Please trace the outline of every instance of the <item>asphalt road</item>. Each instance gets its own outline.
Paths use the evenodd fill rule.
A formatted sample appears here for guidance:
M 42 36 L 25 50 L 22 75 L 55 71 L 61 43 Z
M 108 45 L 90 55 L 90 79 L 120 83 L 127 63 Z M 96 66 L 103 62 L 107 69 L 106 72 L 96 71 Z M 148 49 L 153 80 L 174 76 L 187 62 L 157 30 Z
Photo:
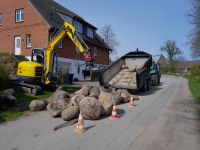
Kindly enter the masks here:
M 150 91 L 145 93 L 138 93 L 140 99 L 136 104 L 135 108 L 131 111 L 128 106 L 128 104 L 123 104 L 117 106 L 122 117 L 117 121 L 112 121 L 108 118 L 104 118 L 100 120 L 94 121 L 85 120 L 85 125 L 87 132 L 81 135 L 77 134 L 74 131 L 76 125 L 74 125 L 60 129 L 53 132 L 53 128 L 57 125 L 63 122 L 60 118 L 55 119 L 50 117 L 47 111 L 35 112 L 5 125 L 0 125 L 0 150 L 79 150 L 88 150 L 92 149 L 99 150 L 128 150 L 132 149 L 137 150 L 166 150 L 164 149 L 173 150 L 181 150 L 186 149 L 195 150 L 200 148 L 200 120 L 197 111 L 199 109 L 192 98 L 187 85 L 187 80 L 179 77 L 162 76 L 161 85 L 156 87 L 152 87 Z

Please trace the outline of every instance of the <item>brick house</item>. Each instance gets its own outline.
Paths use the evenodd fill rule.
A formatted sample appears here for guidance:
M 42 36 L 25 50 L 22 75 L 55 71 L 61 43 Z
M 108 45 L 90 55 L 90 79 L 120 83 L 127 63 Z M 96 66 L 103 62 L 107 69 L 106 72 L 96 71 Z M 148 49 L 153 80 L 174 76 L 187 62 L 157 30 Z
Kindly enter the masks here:
M 1 0 L 0 3 L 0 52 L 11 53 L 17 55 L 23 55 L 30 59 L 32 48 L 45 48 L 47 45 L 50 38 L 60 29 L 63 24 L 64 20 L 66 20 L 70 23 L 74 25 L 80 35 L 86 43 L 93 51 L 95 57 L 94 59 L 95 63 L 98 67 L 109 64 L 109 52 L 111 49 L 100 37 L 97 33 L 97 28 L 88 22 L 78 15 L 69 10 L 57 3 L 52 0 Z M 58 58 L 60 70 L 64 70 L 69 69 L 69 73 L 73 73 L 76 79 L 83 80 L 82 70 L 84 69 L 85 65 L 82 54 L 79 53 L 74 45 L 68 37 L 65 37 L 58 47 Z

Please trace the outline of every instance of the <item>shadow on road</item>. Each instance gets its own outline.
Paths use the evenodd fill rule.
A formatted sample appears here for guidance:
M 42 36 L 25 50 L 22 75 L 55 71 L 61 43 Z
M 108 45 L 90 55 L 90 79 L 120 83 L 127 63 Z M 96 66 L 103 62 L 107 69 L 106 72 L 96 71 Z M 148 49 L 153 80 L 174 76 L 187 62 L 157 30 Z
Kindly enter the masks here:
M 164 88 L 162 88 L 163 82 L 161 82 L 160 85 L 156 86 L 150 86 L 150 90 L 145 92 L 139 91 L 128 91 L 132 94 L 134 94 L 140 96 L 150 95 L 155 93 L 160 90 Z
M 93 125 L 91 126 L 86 127 L 85 126 L 86 130 L 88 130 L 96 126 L 97 125 Z

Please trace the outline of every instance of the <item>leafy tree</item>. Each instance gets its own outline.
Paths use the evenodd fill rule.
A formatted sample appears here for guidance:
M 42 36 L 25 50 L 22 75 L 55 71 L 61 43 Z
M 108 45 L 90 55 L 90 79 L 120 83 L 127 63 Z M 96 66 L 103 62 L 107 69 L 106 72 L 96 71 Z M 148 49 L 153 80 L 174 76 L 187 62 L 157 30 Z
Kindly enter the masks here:
M 101 37 L 105 40 L 103 41 L 108 44 L 113 51 L 112 50 L 112 54 L 117 54 L 117 46 L 119 46 L 119 42 L 118 42 L 115 34 L 111 25 L 105 25 L 100 29 L 100 33 Z
M 164 44 L 160 49 L 161 51 L 167 54 L 167 58 L 169 62 L 169 66 L 167 67 L 169 67 L 169 71 L 170 71 L 174 72 L 175 70 L 177 57 L 178 58 L 182 53 L 181 49 L 177 46 L 177 45 L 175 41 L 167 40 L 169 41 L 164 42 Z

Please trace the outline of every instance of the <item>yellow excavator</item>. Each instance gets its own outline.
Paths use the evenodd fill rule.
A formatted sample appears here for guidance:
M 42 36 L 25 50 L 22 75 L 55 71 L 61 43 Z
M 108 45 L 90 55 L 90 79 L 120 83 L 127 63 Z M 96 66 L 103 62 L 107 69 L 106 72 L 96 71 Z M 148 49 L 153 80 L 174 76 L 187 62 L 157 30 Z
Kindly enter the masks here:
M 53 87 L 51 85 L 55 85 L 52 77 L 54 62 L 54 57 L 56 52 L 56 48 L 60 42 L 61 42 L 64 37 L 68 36 L 79 50 L 80 52 L 84 54 L 84 57 L 87 65 L 91 65 L 89 66 L 90 68 L 93 64 L 93 59 L 91 51 L 84 41 L 83 40 L 76 32 L 76 31 L 75 27 L 67 22 L 64 22 L 64 24 L 61 28 L 50 40 L 46 49 L 33 49 L 32 52 L 31 61 L 24 61 L 19 63 L 17 72 L 19 80 L 21 81 L 16 84 L 22 88 L 22 90 L 31 93 L 36 94 L 41 90 L 41 86 Z

